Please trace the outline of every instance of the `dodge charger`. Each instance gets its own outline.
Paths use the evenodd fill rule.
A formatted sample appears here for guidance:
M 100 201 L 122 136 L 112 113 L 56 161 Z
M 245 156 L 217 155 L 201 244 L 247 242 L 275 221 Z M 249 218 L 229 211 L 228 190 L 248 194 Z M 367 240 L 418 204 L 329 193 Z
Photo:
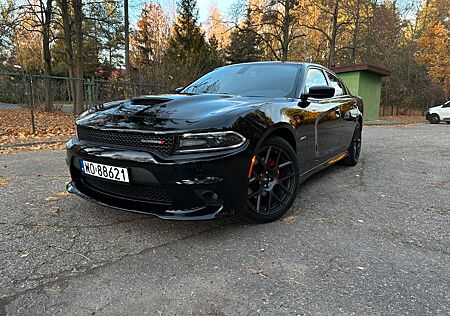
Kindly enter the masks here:
M 69 192 L 96 203 L 118 209 L 155 215 L 165 219 L 203 220 L 235 215 L 254 223 L 270 222 L 279 218 L 291 207 L 299 191 L 299 184 L 311 175 L 337 162 L 350 166 L 356 165 L 360 156 L 363 106 L 361 99 L 351 94 L 343 82 L 329 69 L 316 64 L 277 62 L 257 62 L 225 66 L 214 70 L 173 94 L 141 96 L 126 100 L 100 104 L 81 114 L 76 121 L 76 136 L 67 142 L 67 158 L 72 180 L 66 187 Z

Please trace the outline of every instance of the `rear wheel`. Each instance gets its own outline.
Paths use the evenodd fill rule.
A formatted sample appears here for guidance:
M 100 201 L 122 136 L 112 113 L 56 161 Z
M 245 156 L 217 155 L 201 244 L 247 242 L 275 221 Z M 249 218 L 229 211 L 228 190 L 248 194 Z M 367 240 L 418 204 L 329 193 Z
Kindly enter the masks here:
M 429 117 L 429 122 L 432 124 L 438 124 L 440 122 L 440 118 L 439 115 L 435 114 L 431 114 Z
M 352 141 L 348 149 L 348 155 L 347 157 L 343 159 L 343 164 L 349 166 L 355 166 L 357 163 L 359 159 L 361 150 L 362 139 L 362 135 L 361 126 L 359 122 L 357 122 L 353 136 Z
M 274 221 L 282 216 L 292 205 L 296 197 L 299 184 L 299 171 L 297 157 L 295 152 L 288 142 L 281 138 L 277 137 L 269 137 L 256 152 L 252 160 L 251 172 L 249 174 L 249 182 L 247 196 L 247 207 L 241 216 L 244 220 L 254 223 L 262 223 Z

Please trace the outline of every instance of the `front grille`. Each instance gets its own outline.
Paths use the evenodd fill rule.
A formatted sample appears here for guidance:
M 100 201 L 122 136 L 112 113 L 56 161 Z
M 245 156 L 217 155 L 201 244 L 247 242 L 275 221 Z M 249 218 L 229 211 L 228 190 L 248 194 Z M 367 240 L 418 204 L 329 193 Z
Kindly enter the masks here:
M 128 148 L 139 149 L 144 149 L 158 152 L 164 155 L 170 155 L 174 145 L 174 134 L 162 134 L 148 133 L 108 130 L 102 130 L 90 128 L 82 126 L 77 126 L 78 139 L 108 145 L 115 145 Z
M 109 181 L 102 180 L 89 177 L 83 177 L 83 181 L 91 188 L 97 191 L 103 192 L 111 195 L 135 200 L 153 202 L 166 204 L 170 204 L 171 202 L 170 198 L 167 192 L 164 188 L 156 186 L 130 185 L 126 185 Z

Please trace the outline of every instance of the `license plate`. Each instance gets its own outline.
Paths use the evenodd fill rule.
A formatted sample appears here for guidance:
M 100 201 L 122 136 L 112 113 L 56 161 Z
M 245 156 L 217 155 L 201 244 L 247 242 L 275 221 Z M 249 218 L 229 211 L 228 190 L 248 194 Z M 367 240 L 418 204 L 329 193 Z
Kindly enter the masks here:
M 124 168 L 95 163 L 82 160 L 80 160 L 80 167 L 83 174 L 89 175 L 101 178 L 122 182 L 129 182 L 128 171 L 126 168 Z

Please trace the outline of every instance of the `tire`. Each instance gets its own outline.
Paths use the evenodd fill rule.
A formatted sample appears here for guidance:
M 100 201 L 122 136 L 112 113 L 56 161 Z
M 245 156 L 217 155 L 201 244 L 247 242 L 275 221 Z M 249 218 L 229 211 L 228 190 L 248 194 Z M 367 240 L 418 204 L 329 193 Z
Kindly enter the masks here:
M 450 121 L 446 121 L 447 124 L 450 124 Z
M 342 161 L 343 164 L 347 166 L 355 166 L 357 163 L 359 159 L 361 151 L 362 135 L 362 131 L 361 126 L 359 122 L 357 122 L 353 135 L 351 143 L 348 149 L 348 156 L 345 157 Z
M 247 207 L 240 216 L 244 221 L 252 223 L 265 223 L 274 221 L 280 218 L 292 205 L 296 197 L 299 185 L 299 170 L 297 156 L 295 152 L 288 142 L 279 137 L 270 137 L 263 142 L 258 150 L 256 150 L 253 158 L 247 194 Z
M 432 124 L 438 124 L 440 122 L 440 118 L 439 115 L 435 114 L 431 114 L 429 117 L 429 122 Z

